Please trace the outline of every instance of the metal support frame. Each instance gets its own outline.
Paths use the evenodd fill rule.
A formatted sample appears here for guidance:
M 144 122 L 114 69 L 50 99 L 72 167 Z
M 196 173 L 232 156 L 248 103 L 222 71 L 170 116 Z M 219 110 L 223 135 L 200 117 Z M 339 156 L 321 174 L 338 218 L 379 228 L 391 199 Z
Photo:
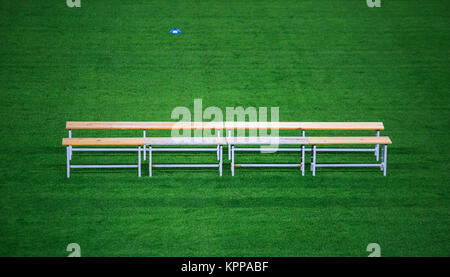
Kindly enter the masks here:
M 384 145 L 381 149 L 381 162 L 379 163 L 368 164 L 360 163 L 352 164 L 348 163 L 340 164 L 318 164 L 317 161 L 317 152 L 321 152 L 317 149 L 316 145 L 313 145 L 313 152 L 311 156 L 311 170 L 314 177 L 315 175 L 316 168 L 321 167 L 379 167 L 382 172 L 383 170 L 383 176 L 386 176 L 387 146 L 388 145 Z M 378 150 L 374 149 L 375 153 Z
M 254 148 L 248 147 L 237 148 L 233 145 L 230 146 L 231 151 L 231 172 L 233 177 L 235 172 L 235 167 L 278 167 L 276 168 L 283 167 L 301 167 L 302 175 L 304 177 L 304 145 L 301 146 L 301 148 L 265 148 L 268 150 L 278 152 L 284 152 L 282 151 L 289 152 L 294 151 L 301 152 L 301 163 L 247 163 L 243 164 L 239 163 L 235 163 L 235 152 L 240 151 L 245 152 L 256 151 L 260 151 L 260 148 L 252 147 Z
M 316 145 L 313 145 L 313 152 L 311 156 L 311 165 L 312 175 L 315 176 L 316 160 Z
M 217 145 L 217 160 L 220 161 L 220 145 Z M 219 129 L 216 130 L 217 134 L 217 137 L 220 137 L 221 135 L 221 133 Z
M 379 161 L 379 149 L 380 145 L 378 144 L 376 144 L 374 148 L 374 152 L 376 157 L 376 161 Z M 380 136 L 380 132 L 378 129 L 375 134 L 376 137 L 379 137 Z
M 306 175 L 305 174 L 305 147 L 306 146 L 302 145 L 301 157 L 301 161 L 302 167 L 301 166 L 302 176 Z
M 231 173 L 233 177 L 234 175 L 235 167 L 234 158 L 234 154 L 235 148 L 234 150 L 234 145 L 231 145 Z
M 67 167 L 67 178 L 70 178 L 70 166 L 71 168 L 70 161 L 70 146 L 67 146 L 66 151 Z
M 70 153 L 68 153 L 70 161 L 72 158 L 72 146 L 67 146 L 69 147 L 68 152 Z M 72 138 L 72 131 L 70 128 L 68 131 L 68 137 L 71 138 Z
M 135 152 L 140 150 L 137 148 L 72 148 L 72 151 L 75 152 Z
M 220 145 L 220 147 L 219 152 L 220 150 L 219 157 L 219 176 L 222 176 L 223 166 L 223 145 Z
M 222 176 L 223 162 L 223 146 L 219 145 L 214 148 L 154 148 L 150 145 L 147 145 L 149 160 L 149 177 L 152 177 L 152 168 L 219 168 L 219 175 Z M 218 158 L 219 164 L 153 164 L 153 152 L 163 152 L 168 151 L 166 152 L 187 151 L 205 151 L 216 152 L 218 148 Z
M 160 147 L 162 148 L 153 148 L 152 151 L 155 152 L 209 152 L 215 152 L 217 151 L 216 147 L 212 148 L 211 147 L 209 148 L 166 148 Z
M 228 160 L 231 160 L 231 146 L 232 145 L 228 144 Z M 231 137 L 231 130 L 228 130 L 227 133 L 227 135 L 230 139 Z
M 149 177 L 152 177 L 152 146 L 150 145 L 148 146 L 149 156 Z
M 138 168 L 138 177 L 141 177 L 141 152 L 142 150 L 140 145 L 136 148 L 72 148 L 72 146 L 66 146 L 67 151 L 66 155 L 67 163 L 67 178 L 70 178 L 70 169 L 73 168 Z M 122 151 L 133 151 L 131 152 L 137 151 L 138 157 L 138 161 L 136 165 L 71 165 L 70 161 L 72 160 L 72 153 L 75 151 L 84 152 L 95 151 L 108 152 L 115 151 L 113 152 Z
M 374 152 L 375 157 L 377 162 L 379 159 L 379 145 L 375 145 L 375 147 L 373 148 L 324 148 L 316 149 L 317 152 Z M 309 148 L 305 148 L 305 150 L 303 151 L 311 152 L 313 151 L 313 147 Z M 302 137 L 306 137 L 306 133 L 305 130 L 302 130 Z M 375 134 L 375 136 L 380 136 L 380 132 L 378 129 Z
M 387 145 L 384 145 L 381 149 L 381 161 L 380 170 L 383 171 L 383 175 L 386 176 L 387 166 Z
M 145 152 L 143 154 L 143 158 L 145 162 L 146 158 L 146 147 L 144 144 L 143 148 L 143 152 Z M 145 140 L 146 136 L 146 130 L 143 130 L 143 137 Z

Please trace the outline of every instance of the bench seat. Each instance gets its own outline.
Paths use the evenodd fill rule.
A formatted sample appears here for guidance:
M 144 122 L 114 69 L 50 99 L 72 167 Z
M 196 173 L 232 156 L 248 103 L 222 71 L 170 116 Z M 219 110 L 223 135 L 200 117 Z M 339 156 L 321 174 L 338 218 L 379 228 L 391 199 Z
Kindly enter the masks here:
M 67 146 L 135 146 L 144 145 L 144 138 L 63 138 L 62 145 Z
M 375 136 L 373 137 L 280 137 L 276 138 L 272 137 L 228 137 L 227 140 L 229 145 L 231 160 L 231 174 L 234 176 L 235 167 L 300 167 L 302 171 L 302 175 L 304 175 L 305 155 L 305 145 L 312 145 L 311 164 L 311 171 L 315 177 L 316 167 L 379 167 L 383 171 L 383 175 L 386 176 L 387 148 L 392 142 L 389 137 L 383 136 L 384 137 Z M 317 152 L 330 151 L 330 148 L 317 149 L 317 145 L 382 145 L 381 163 L 365 164 L 317 164 Z M 259 148 L 235 147 L 241 145 L 274 145 L 272 144 L 285 145 L 293 145 L 300 146 L 300 148 L 267 148 L 266 151 L 301 151 L 301 163 L 297 164 L 249 164 L 235 163 L 235 152 L 240 151 L 259 151 L 264 150 Z M 363 152 L 368 151 L 365 149 L 357 148 L 351 150 Z M 348 151 L 348 149 L 341 149 L 331 149 L 334 151 Z
M 281 145 L 348 145 L 346 144 L 358 145 L 393 144 L 389 137 L 382 136 L 384 137 L 281 137 L 277 138 L 273 137 L 232 137 L 224 138 L 220 137 L 200 138 L 193 137 L 189 138 L 178 137 L 174 138 L 170 137 L 127 138 L 64 138 L 62 142 L 63 146 L 116 146 L 161 145 L 222 145 L 226 144 L 241 145 L 262 145 L 271 144 L 276 142 Z
M 309 145 L 349 145 L 347 144 L 354 145 L 373 145 L 380 144 L 384 145 L 389 144 L 393 144 L 389 137 L 384 136 L 382 137 L 307 137 Z

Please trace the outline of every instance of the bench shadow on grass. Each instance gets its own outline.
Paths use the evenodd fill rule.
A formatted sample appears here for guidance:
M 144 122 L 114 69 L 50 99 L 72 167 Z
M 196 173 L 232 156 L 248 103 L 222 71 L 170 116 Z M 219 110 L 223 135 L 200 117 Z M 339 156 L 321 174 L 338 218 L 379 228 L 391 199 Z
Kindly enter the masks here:
M 177 197 L 161 197 L 149 195 L 145 197 L 129 197 L 115 198 L 114 202 L 117 207 L 123 206 L 129 208 L 185 208 L 206 208 L 210 207 L 217 208 L 277 208 L 281 207 L 296 208 L 318 208 L 341 207 L 349 208 L 354 207 L 375 208 L 379 208 L 381 203 L 372 197 L 351 197 L 341 198 L 319 197 L 268 196 L 260 197 L 228 197 L 224 196 L 200 197 L 191 197 L 187 196 Z M 82 201 L 91 201 L 96 205 L 110 205 L 111 201 L 110 199 L 91 198 L 91 199 L 86 198 Z M 396 201 L 391 201 L 382 204 L 385 208 L 387 203 L 393 203 L 395 207 Z
M 426 164 L 410 159 L 406 162 L 391 162 L 393 155 L 406 155 L 415 153 L 417 149 L 410 147 L 392 147 L 388 152 L 388 176 L 392 170 L 412 170 L 427 169 Z M 358 157 L 367 158 L 363 155 L 370 155 L 370 153 L 347 152 L 342 153 L 321 152 L 318 156 L 318 163 L 328 163 L 327 159 L 335 158 L 334 163 L 343 163 L 340 159 L 354 158 L 357 163 Z M 218 174 L 218 169 L 214 168 L 153 168 L 154 172 L 160 172 L 164 174 L 175 175 L 178 173 L 186 173 L 190 172 L 205 173 Z M 322 173 L 327 173 L 350 172 L 382 174 L 380 168 L 344 168 L 316 168 L 316 175 Z M 258 168 L 240 167 L 236 167 L 236 172 L 240 172 L 261 173 L 266 172 L 271 174 L 281 172 L 281 173 L 290 172 L 301 172 L 300 168 L 286 168 L 280 167 L 276 168 L 264 167 Z M 106 173 L 137 175 L 137 169 L 131 169 L 83 169 L 79 171 L 78 169 L 72 169 L 74 174 L 88 174 L 86 175 Z M 134 153 L 128 152 L 83 152 L 80 156 L 87 157 L 129 157 L 133 159 Z M 298 157 L 299 153 L 286 153 L 264 154 L 252 152 L 243 154 L 243 161 L 253 163 L 252 158 L 261 156 L 272 155 L 277 158 L 284 157 Z M 171 160 L 180 157 L 193 157 L 193 152 L 179 152 L 165 154 L 157 153 L 153 155 L 159 158 L 166 156 Z M 230 164 L 224 151 L 223 176 L 230 175 Z M 307 152 L 305 159 L 307 161 L 305 169 L 305 175 L 311 174 L 310 167 L 310 152 Z M 66 169 L 65 165 L 59 164 L 53 164 L 49 167 L 53 170 L 60 171 Z M 144 178 L 148 170 L 148 161 L 142 160 L 142 175 Z M 195 157 L 201 158 L 206 157 L 210 157 L 215 153 L 203 153 L 195 153 Z M 59 148 L 51 147 L 46 147 L 50 153 L 61 152 Z M 378 163 L 374 159 L 366 162 L 369 163 Z M 178 164 L 176 162 L 164 161 L 164 163 Z M 46 170 L 48 170 L 49 165 L 46 165 Z M 186 164 L 192 161 L 186 160 Z M 215 161 L 206 163 L 217 163 Z M 135 164 L 131 161 L 130 165 Z M 184 162 L 177 162 L 181 164 Z

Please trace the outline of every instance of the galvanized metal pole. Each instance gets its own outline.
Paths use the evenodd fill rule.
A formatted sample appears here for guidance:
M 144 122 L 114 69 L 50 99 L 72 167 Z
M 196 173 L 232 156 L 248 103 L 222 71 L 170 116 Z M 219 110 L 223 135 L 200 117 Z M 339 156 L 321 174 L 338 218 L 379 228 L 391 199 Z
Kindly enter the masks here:
M 143 149 L 143 153 L 144 151 L 143 156 L 144 162 L 146 159 L 146 146 L 144 143 Z M 143 137 L 145 140 L 146 136 L 146 130 L 143 130 Z
M 380 164 L 380 171 L 383 171 L 384 161 L 384 147 L 381 148 Z
M 231 160 L 231 146 L 232 145 L 228 144 L 228 160 Z M 231 130 L 228 130 L 228 137 L 231 138 Z
M 313 160 L 311 165 L 312 169 L 312 173 L 314 177 L 315 175 L 316 155 L 316 145 L 314 145 L 313 148 Z
M 141 146 L 139 146 L 138 149 L 138 177 L 141 177 Z
M 386 176 L 387 168 L 387 145 L 384 145 L 384 155 L 383 170 L 384 170 L 383 175 Z
M 376 161 L 379 161 L 379 150 L 380 146 L 381 145 L 377 144 L 375 146 L 375 151 Z M 377 136 L 375 137 L 379 137 L 380 136 L 380 132 L 381 131 L 377 130 L 375 135 Z
M 70 144 L 69 149 L 69 157 L 71 161 L 72 158 L 72 147 Z M 69 138 L 72 138 L 72 130 L 70 129 L 69 128 L 68 133 Z
M 70 150 L 68 145 L 67 148 L 66 156 L 67 160 L 67 178 L 70 178 Z
M 220 146 L 218 144 L 217 147 L 217 158 L 218 162 L 220 159 L 219 155 L 220 149 L 219 150 Z M 218 129 L 216 130 L 217 134 L 217 137 L 220 137 L 220 130 Z
M 304 176 L 305 172 L 305 147 L 306 146 L 302 145 L 301 158 L 301 163 L 302 169 L 301 167 L 302 172 L 302 176 Z
M 235 168 L 234 167 L 234 147 L 235 146 L 231 145 L 231 170 L 232 176 L 234 176 L 234 172 Z
M 150 145 L 148 146 L 149 154 L 149 177 L 152 177 L 152 146 Z
M 223 147 L 224 146 L 220 145 L 220 158 L 219 162 L 220 160 L 219 165 L 219 175 L 222 176 L 223 162 Z

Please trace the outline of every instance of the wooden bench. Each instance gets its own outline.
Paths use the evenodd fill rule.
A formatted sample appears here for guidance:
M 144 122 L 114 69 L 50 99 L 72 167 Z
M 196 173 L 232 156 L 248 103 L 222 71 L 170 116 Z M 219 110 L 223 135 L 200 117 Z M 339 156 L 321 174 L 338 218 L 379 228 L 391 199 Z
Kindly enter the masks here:
M 70 178 L 70 168 L 138 168 L 138 176 L 141 177 L 141 152 L 144 146 L 148 146 L 149 156 L 149 175 L 152 176 L 152 167 L 168 167 L 172 168 L 177 167 L 217 167 L 219 170 L 219 175 L 222 176 L 223 162 L 222 157 L 223 149 L 223 145 L 226 144 L 226 139 L 221 137 L 204 138 L 200 137 L 184 138 L 160 137 L 154 137 L 150 138 L 64 138 L 61 144 L 67 147 L 67 178 Z M 219 145 L 219 150 L 218 159 L 219 163 L 215 164 L 153 164 L 152 161 L 153 146 L 189 146 L 193 145 L 198 146 L 215 145 Z M 93 148 L 71 148 L 74 146 L 137 146 L 137 148 L 102 148 L 98 151 L 138 151 L 138 161 L 137 165 L 71 165 L 72 155 L 72 151 L 92 151 Z M 215 148 L 176 148 L 179 151 L 216 151 Z M 174 148 L 158 148 L 158 151 L 174 151 Z
M 383 171 L 383 175 L 386 176 L 387 168 L 387 145 L 393 144 L 389 137 L 309 137 L 308 140 L 310 145 L 312 145 L 312 156 L 311 169 L 314 177 L 315 175 L 316 167 L 379 167 Z M 381 152 L 381 163 L 363 164 L 317 164 L 317 152 L 320 150 L 316 147 L 319 145 L 383 145 Z
M 301 137 L 279 137 L 280 142 L 279 145 L 298 145 L 300 147 L 278 148 L 272 150 L 281 151 L 293 151 L 302 152 L 303 157 L 305 151 L 313 151 L 314 146 L 307 148 L 311 143 L 298 144 L 298 142 L 291 144 L 292 139 L 305 139 L 307 130 L 356 130 L 375 131 L 375 136 L 370 138 L 377 138 L 384 127 L 382 122 L 106 122 L 70 121 L 66 123 L 66 128 L 69 133 L 69 138 L 72 138 L 72 130 L 143 130 L 143 135 L 144 143 L 138 145 L 143 147 L 143 156 L 146 161 L 147 145 L 153 145 L 149 154 L 159 151 L 216 151 L 217 159 L 222 165 L 222 153 L 224 144 L 228 144 L 228 157 L 230 161 L 236 151 L 261 151 L 260 147 L 235 147 L 251 145 L 243 142 L 248 140 L 248 138 L 231 137 L 232 130 L 269 130 L 273 129 L 286 130 L 297 130 L 301 131 Z M 185 144 L 182 137 L 177 143 L 168 143 L 173 142 L 172 138 L 157 138 L 147 137 L 147 130 L 173 130 L 173 129 L 196 130 L 216 130 L 218 139 L 223 137 L 220 135 L 221 130 L 228 130 L 226 141 L 220 140 L 209 142 L 219 142 L 216 144 Z M 68 155 L 68 165 L 72 157 L 72 151 L 142 151 L 138 148 L 75 148 L 72 146 L 83 146 L 74 143 L 81 143 L 82 140 L 90 146 L 131 146 L 123 143 L 136 143 L 136 141 L 128 140 L 124 141 L 111 138 L 100 139 L 92 138 L 93 140 L 86 138 L 76 141 L 72 141 L 67 145 Z M 327 151 L 370 152 L 374 152 L 378 162 L 379 158 L 379 144 L 375 144 L 375 148 L 316 148 L 316 152 L 321 151 Z M 272 164 L 272 166 L 300 166 L 304 176 L 304 163 L 302 157 L 302 163 L 298 164 Z M 184 145 L 214 145 L 215 148 L 208 147 L 194 148 L 179 148 Z M 238 164 L 235 166 L 263 166 L 260 164 Z M 261 139 L 252 145 L 265 145 L 264 139 Z M 194 167 L 191 165 L 182 165 L 179 167 Z M 164 165 L 154 165 L 154 167 L 164 167 Z M 166 167 L 174 167 L 177 165 L 169 165 Z M 158 147 L 163 145 L 173 147 Z M 234 165 L 231 172 L 234 174 Z M 71 168 L 81 167 L 83 166 L 74 166 Z M 99 143 L 111 143 L 103 145 Z M 323 166 L 327 165 L 318 165 L 317 167 Z M 327 145 L 336 145 L 331 143 Z M 315 175 L 315 166 L 313 172 Z M 364 143 L 368 145 L 372 143 Z M 70 173 L 68 169 L 68 177 Z
M 227 139 L 228 144 L 231 145 L 231 174 L 234 176 L 235 167 L 300 167 L 303 175 L 304 175 L 305 163 L 305 145 L 312 145 L 311 166 L 311 170 L 314 177 L 315 175 L 316 167 L 379 167 L 383 171 L 383 175 L 386 176 L 387 164 L 387 145 L 392 144 L 392 143 L 389 137 L 279 137 L 277 141 L 274 141 L 274 138 L 270 137 L 265 138 L 257 137 L 252 138 L 246 137 L 235 137 Z M 316 147 L 319 145 L 383 145 L 382 152 L 381 163 L 365 164 L 317 164 L 317 152 L 321 151 Z M 249 164 L 235 163 L 235 153 L 237 149 L 240 151 L 253 151 L 258 148 L 236 148 L 235 145 L 267 145 L 275 143 L 282 145 L 300 146 L 297 148 L 283 148 L 289 151 L 301 151 L 301 160 L 299 164 Z M 321 150 L 327 151 L 326 148 Z
M 382 122 L 224 122 L 224 128 L 227 129 L 227 136 L 230 137 L 233 130 L 247 130 L 268 129 L 291 130 L 297 130 L 301 131 L 301 136 L 306 138 L 306 131 L 320 130 L 341 131 L 374 131 L 376 136 L 380 136 L 380 131 L 384 130 L 384 126 Z M 367 148 L 363 149 L 359 148 L 328 148 L 323 151 L 336 152 L 340 152 L 344 151 L 349 152 L 374 152 L 377 162 L 379 159 L 379 145 L 375 145 L 375 148 Z M 285 151 L 300 151 L 300 149 L 293 148 L 289 148 Z M 229 159 L 231 159 L 231 147 L 228 147 L 228 151 Z M 311 148 L 305 148 L 304 151 L 311 151 Z
M 72 137 L 72 130 L 80 129 L 91 130 L 103 130 L 107 129 L 112 130 L 142 130 L 144 139 L 147 135 L 146 130 L 172 130 L 175 128 L 189 130 L 216 130 L 218 136 L 220 136 L 220 131 L 224 129 L 228 131 L 227 135 L 229 138 L 232 134 L 232 130 L 257 130 L 268 129 L 291 130 L 297 130 L 301 131 L 302 138 L 306 136 L 306 131 L 318 130 L 363 131 L 375 131 L 375 136 L 380 136 L 380 131 L 384 130 L 384 126 L 382 122 L 110 122 L 68 121 L 65 128 L 69 131 L 69 137 Z M 377 162 L 379 159 L 379 144 L 372 148 L 363 149 L 347 148 L 328 148 L 324 151 L 336 152 L 336 151 L 359 152 L 374 152 Z M 231 147 L 228 147 L 228 159 L 231 160 Z M 146 160 L 146 150 L 144 145 L 144 160 Z M 311 148 L 305 148 L 305 151 L 311 151 Z M 219 148 L 217 145 L 216 150 L 218 156 Z M 292 151 L 299 151 L 299 149 L 292 149 Z M 156 148 L 154 151 L 158 151 Z
M 222 176 L 223 166 L 223 145 L 227 144 L 226 138 L 220 137 L 192 137 L 188 138 L 178 137 L 148 137 L 144 139 L 144 146 L 147 146 L 148 151 L 149 169 L 149 176 L 152 177 L 152 168 L 160 167 L 165 168 L 176 168 L 211 167 L 217 167 L 219 170 L 219 176 Z M 210 146 L 213 145 L 217 145 L 219 150 L 217 156 L 219 163 L 217 164 L 170 164 L 154 164 L 152 161 L 152 154 L 155 150 L 160 151 L 216 151 L 215 148 L 154 148 L 154 146 Z
M 223 128 L 223 122 L 151 122 L 143 122 L 139 121 L 133 122 L 127 122 L 121 121 L 117 122 L 103 121 L 69 121 L 65 123 L 68 131 L 69 138 L 72 138 L 72 130 L 143 130 L 143 138 L 147 138 L 147 130 L 171 130 L 175 129 L 194 130 L 217 130 L 218 137 L 220 136 L 220 132 Z M 94 148 L 90 149 L 86 149 L 83 151 L 102 151 L 102 149 L 97 149 Z M 216 146 L 217 157 L 219 160 L 219 145 Z M 144 160 L 146 160 L 146 146 L 144 146 Z M 167 151 L 168 147 L 163 150 L 155 149 L 152 151 Z M 171 148 L 170 151 L 182 151 L 175 148 Z M 125 147 L 124 149 L 118 149 L 116 150 L 127 151 Z M 197 151 L 195 150 L 186 150 L 189 151 Z
M 66 154 L 67 164 L 67 178 L 70 178 L 70 169 L 73 168 L 138 168 L 138 176 L 141 177 L 141 146 L 145 144 L 144 139 L 142 138 L 63 138 L 62 143 L 63 146 L 66 146 L 67 150 Z M 138 151 L 138 160 L 137 165 L 71 165 L 72 155 L 72 151 L 92 151 L 92 148 L 73 148 L 73 146 L 137 146 L 137 148 L 125 148 L 126 150 L 114 148 L 103 148 L 98 151 Z
M 301 168 L 302 175 L 304 175 L 305 168 L 304 157 L 305 149 L 305 145 L 308 145 L 308 139 L 305 137 L 227 137 L 227 142 L 229 146 L 231 159 L 231 173 L 233 177 L 235 172 L 235 167 L 297 167 Z M 267 163 L 263 164 L 259 163 L 258 164 L 252 163 L 235 163 L 235 153 L 238 151 L 269 151 L 273 152 L 280 151 L 301 151 L 301 159 L 300 163 Z M 278 145 L 284 145 L 297 146 L 300 148 L 279 148 Z M 277 145 L 277 148 L 260 148 L 265 145 Z M 256 145 L 259 147 L 241 147 L 244 146 L 248 146 L 250 145 L 252 146 Z M 242 146 L 238 148 L 235 146 Z
M 152 168 L 157 167 L 219 167 L 219 176 L 222 176 L 223 162 L 223 145 L 228 144 L 231 150 L 231 173 L 234 177 L 235 167 L 300 167 L 304 176 L 305 168 L 305 145 L 312 145 L 311 166 L 311 171 L 315 177 L 316 167 L 379 167 L 383 171 L 383 175 L 386 176 L 387 164 L 387 145 L 392 144 L 390 137 L 229 137 L 225 138 L 221 137 L 213 137 L 205 138 L 199 137 L 183 138 L 161 137 L 149 137 L 147 138 L 64 138 L 61 143 L 67 147 L 67 177 L 70 178 L 70 168 L 138 168 L 138 176 L 141 177 L 141 153 L 143 146 L 147 146 L 149 158 L 149 176 L 152 176 Z M 82 148 L 71 149 L 72 146 L 137 146 L 134 151 L 138 151 L 138 160 L 137 165 L 71 165 L 72 151 L 83 151 Z M 377 145 L 383 145 L 381 159 L 381 163 L 365 164 L 317 164 L 317 152 L 322 151 L 316 147 L 319 145 Z M 154 151 L 154 146 L 194 146 L 219 145 L 219 164 L 152 164 L 152 154 Z M 300 146 L 294 150 L 290 148 L 284 148 L 288 151 L 301 151 L 301 158 L 300 163 L 288 164 L 251 164 L 235 163 L 235 159 L 236 145 L 242 146 L 253 145 L 272 145 L 271 144 L 281 145 Z M 215 151 L 215 148 L 177 148 L 181 151 Z M 238 151 L 255 151 L 256 148 L 246 148 L 240 147 Z M 115 148 L 102 148 L 102 151 L 121 151 Z M 162 149 L 165 151 L 170 151 L 174 148 Z

